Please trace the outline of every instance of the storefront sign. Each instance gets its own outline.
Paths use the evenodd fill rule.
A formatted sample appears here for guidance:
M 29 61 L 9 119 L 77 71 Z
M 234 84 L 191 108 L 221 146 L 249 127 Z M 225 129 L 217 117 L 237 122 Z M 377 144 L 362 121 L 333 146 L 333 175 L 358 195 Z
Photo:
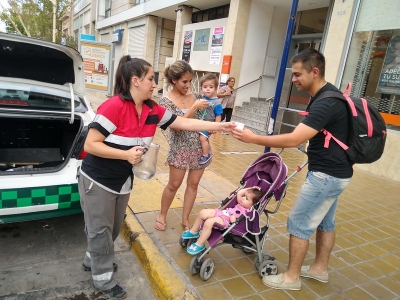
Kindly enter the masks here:
M 208 51 L 208 47 L 210 34 L 210 28 L 206 28 L 208 29 L 203 29 L 197 30 L 195 31 L 195 35 L 193 51 Z
M 379 81 L 377 86 L 376 93 L 400 95 L 400 30 L 395 30 L 392 35 L 385 57 L 382 68 Z
M 189 31 L 185 31 L 183 48 L 182 53 L 182 60 L 186 61 L 188 64 L 190 61 L 190 56 L 192 43 L 193 31 L 191 30 Z
M 224 35 L 224 27 L 215 27 L 214 30 L 213 34 L 211 47 L 210 52 L 210 64 L 220 64 L 221 57 L 222 53 L 222 47 Z
M 91 43 L 82 41 L 80 51 L 83 58 L 84 65 L 85 83 L 85 87 L 98 90 L 107 91 L 109 90 L 109 79 L 110 59 L 111 45 Z

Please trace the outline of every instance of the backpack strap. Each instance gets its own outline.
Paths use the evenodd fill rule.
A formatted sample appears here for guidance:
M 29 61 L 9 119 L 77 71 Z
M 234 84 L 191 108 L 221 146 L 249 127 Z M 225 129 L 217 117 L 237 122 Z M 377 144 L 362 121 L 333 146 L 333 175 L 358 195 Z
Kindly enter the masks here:
M 353 115 L 357 117 L 357 112 L 354 103 L 350 97 L 349 95 L 351 88 L 351 83 L 349 83 L 345 90 L 343 94 L 333 91 L 327 91 L 323 92 L 313 101 L 309 103 L 306 109 L 306 111 L 303 111 L 299 112 L 299 115 L 306 116 L 309 114 L 309 109 L 312 103 L 313 103 L 322 99 L 329 98 L 334 98 L 339 99 L 348 103 Z M 325 135 L 325 139 L 324 148 L 328 148 L 329 146 L 330 140 L 333 139 L 343 150 L 347 150 L 349 147 L 331 134 L 330 132 L 322 128 L 321 132 Z
M 321 129 L 322 133 L 325 135 L 325 139 L 324 148 L 328 148 L 329 147 L 329 143 L 332 138 L 343 150 L 347 150 L 349 147 L 345 144 L 335 137 L 328 131 L 324 129 Z

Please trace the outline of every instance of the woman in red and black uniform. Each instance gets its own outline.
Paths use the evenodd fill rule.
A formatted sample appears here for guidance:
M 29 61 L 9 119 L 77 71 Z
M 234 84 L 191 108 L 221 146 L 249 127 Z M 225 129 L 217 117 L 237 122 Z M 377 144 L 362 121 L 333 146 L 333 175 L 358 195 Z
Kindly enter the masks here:
M 114 242 L 120 231 L 133 183 L 132 166 L 140 161 L 144 148 L 140 146 L 144 143 L 150 144 L 158 126 L 164 129 L 168 127 L 175 129 L 194 131 L 230 130 L 236 125 L 229 123 L 207 122 L 176 116 L 150 99 L 156 86 L 154 79 L 155 75 L 152 66 L 144 60 L 136 58 L 132 58 L 128 55 L 121 58 L 116 74 L 114 92 L 114 96 L 105 102 L 98 108 L 96 117 L 91 124 L 84 148 L 88 154 L 83 161 L 78 182 L 82 208 L 85 220 L 85 231 L 87 236 L 88 246 L 82 267 L 87 271 L 91 270 L 95 288 L 113 298 L 124 298 L 126 294 L 125 290 L 118 284 L 113 274 L 117 267 L 113 262 L 114 258 Z

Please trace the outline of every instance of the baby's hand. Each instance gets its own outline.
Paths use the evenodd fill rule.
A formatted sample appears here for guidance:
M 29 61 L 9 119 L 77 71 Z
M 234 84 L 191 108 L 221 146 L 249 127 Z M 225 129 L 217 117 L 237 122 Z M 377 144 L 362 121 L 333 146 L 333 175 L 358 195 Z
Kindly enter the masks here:
M 230 217 L 230 222 L 232 223 L 236 222 L 236 217 L 232 215 Z

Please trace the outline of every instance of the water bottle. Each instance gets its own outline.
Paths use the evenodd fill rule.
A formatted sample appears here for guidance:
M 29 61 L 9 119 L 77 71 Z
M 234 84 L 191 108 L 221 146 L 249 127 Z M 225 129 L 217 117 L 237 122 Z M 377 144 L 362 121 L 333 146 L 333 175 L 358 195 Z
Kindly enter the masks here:
M 133 166 L 133 170 L 134 176 L 140 179 L 147 180 L 151 179 L 155 174 L 156 172 L 156 168 L 157 162 L 158 152 L 160 148 L 160 145 L 155 143 L 151 143 L 151 145 L 149 146 L 147 151 L 143 154 L 142 159 L 139 163 Z

